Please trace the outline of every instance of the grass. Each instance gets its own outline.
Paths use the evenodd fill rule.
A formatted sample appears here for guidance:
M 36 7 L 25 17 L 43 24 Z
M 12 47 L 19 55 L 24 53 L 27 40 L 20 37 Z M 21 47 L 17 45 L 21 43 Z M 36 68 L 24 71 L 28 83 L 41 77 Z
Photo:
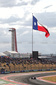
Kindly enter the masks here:
M 50 77 L 45 77 L 42 79 L 54 82 L 56 82 L 56 76 L 52 76 Z

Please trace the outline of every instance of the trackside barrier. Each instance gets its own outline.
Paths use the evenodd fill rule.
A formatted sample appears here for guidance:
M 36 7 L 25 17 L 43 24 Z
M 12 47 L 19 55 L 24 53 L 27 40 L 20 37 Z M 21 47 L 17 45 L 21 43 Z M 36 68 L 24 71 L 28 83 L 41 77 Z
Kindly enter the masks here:
M 56 69 L 52 69 L 55 70 L 56 70 Z
M 11 73 L 9 72 L 11 71 L 7 71 L 7 72 L 4 73 L 6 74 Z
M 21 71 L 15 71 L 15 73 L 19 73 Z
M 39 69 L 27 70 L 15 71 L 5 71 L 5 70 L 0 72 L 0 74 L 3 74 L 14 73 L 26 72 L 31 72 L 42 71 L 51 71 L 56 70 L 56 68 L 54 69 Z
M 1 72 L 1 74 L 5 74 L 5 70 L 4 72 Z
M 50 69 L 46 69 L 46 71 L 50 71 Z
M 55 69 L 50 69 L 50 71 L 53 71 Z
M 5 69 L 2 68 L 1 70 L 1 74 L 4 74 L 5 73 Z
M 15 73 L 15 71 L 11 71 L 10 73 Z
M 33 71 L 37 71 L 39 70 L 35 70 Z
M 46 69 L 42 69 L 42 71 L 46 71 Z
M 40 71 L 51 71 L 56 70 L 56 69 L 41 69 L 37 70 L 27 70 L 17 71 L 5 72 L 3 73 L 15 73 L 26 72 L 31 72 L 35 71 L 33 72 Z

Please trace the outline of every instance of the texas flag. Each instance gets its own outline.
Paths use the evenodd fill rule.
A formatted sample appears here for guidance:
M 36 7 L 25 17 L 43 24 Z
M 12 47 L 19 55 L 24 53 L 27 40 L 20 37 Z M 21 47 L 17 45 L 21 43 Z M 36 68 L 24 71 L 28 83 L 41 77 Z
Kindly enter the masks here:
M 48 37 L 50 35 L 48 31 L 44 26 L 40 24 L 41 25 L 38 25 L 38 21 L 33 15 L 33 29 L 36 30 L 40 31 L 45 32 L 45 36 Z

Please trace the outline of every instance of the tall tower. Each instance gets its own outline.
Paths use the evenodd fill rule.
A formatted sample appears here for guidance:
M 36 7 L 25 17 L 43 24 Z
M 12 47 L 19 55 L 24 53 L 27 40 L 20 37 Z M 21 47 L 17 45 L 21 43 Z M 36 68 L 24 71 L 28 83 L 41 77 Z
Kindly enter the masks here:
M 10 30 L 12 34 L 12 51 L 16 51 L 17 53 L 17 45 L 16 34 L 16 29 L 14 28 L 10 28 L 9 32 Z

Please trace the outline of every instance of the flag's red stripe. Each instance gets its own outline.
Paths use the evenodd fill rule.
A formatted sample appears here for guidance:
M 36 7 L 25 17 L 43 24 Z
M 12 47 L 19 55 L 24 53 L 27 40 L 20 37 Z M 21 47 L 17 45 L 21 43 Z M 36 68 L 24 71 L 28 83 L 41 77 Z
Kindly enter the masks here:
M 38 30 L 46 33 L 45 36 L 48 37 L 50 35 L 47 29 L 43 26 L 38 26 Z

